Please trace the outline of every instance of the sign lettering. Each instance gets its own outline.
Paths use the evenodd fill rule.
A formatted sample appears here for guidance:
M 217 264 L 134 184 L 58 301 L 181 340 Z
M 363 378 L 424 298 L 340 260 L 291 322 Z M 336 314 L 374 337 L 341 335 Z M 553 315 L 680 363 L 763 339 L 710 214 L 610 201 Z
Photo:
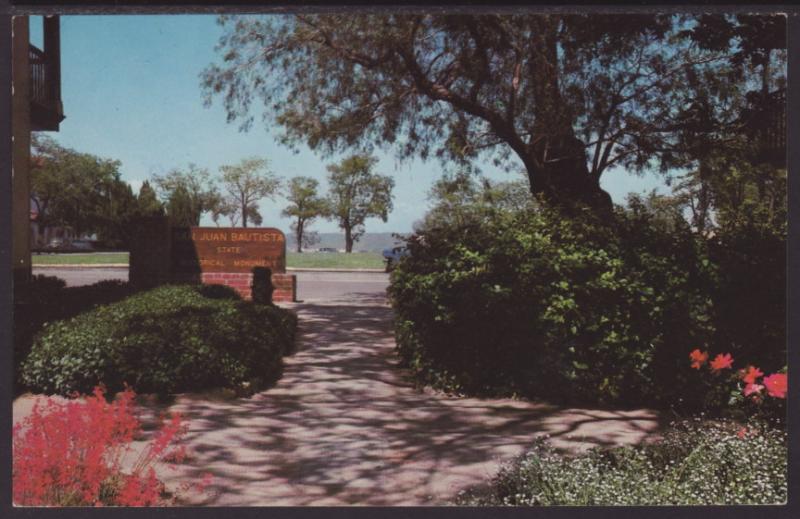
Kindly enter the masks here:
M 172 268 L 175 273 L 222 272 L 251 272 L 254 267 L 268 267 L 275 273 L 285 273 L 286 243 L 284 234 L 276 228 L 213 228 L 193 227 L 191 228 L 174 228 L 172 236 Z

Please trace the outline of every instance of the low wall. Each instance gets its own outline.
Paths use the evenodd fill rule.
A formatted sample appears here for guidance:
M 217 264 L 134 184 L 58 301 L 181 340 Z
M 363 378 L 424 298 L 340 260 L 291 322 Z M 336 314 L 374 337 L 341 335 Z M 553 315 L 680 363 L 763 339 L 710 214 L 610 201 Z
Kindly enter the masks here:
M 251 286 L 253 277 L 252 273 L 232 273 L 208 272 L 202 274 L 201 282 L 205 284 L 219 284 L 228 286 L 235 289 L 244 299 L 252 299 L 252 293 Z M 273 302 L 294 302 L 296 299 L 296 275 L 290 274 L 276 273 L 272 275 L 272 283 L 274 287 L 272 298 Z

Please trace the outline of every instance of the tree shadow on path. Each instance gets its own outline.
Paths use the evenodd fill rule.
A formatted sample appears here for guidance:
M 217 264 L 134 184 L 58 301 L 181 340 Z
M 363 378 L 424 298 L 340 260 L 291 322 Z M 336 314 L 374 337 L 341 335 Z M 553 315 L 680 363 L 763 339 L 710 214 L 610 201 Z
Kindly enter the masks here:
M 641 442 L 659 430 L 657 413 L 647 410 L 620 411 L 555 407 L 547 404 L 507 399 L 458 398 L 416 389 L 394 353 L 391 310 L 380 293 L 352 294 L 335 302 L 294 305 L 300 317 L 298 348 L 286 361 L 285 372 L 275 387 L 249 398 L 214 400 L 198 395 L 180 395 L 170 408 L 183 412 L 191 425 L 186 441 L 192 456 L 179 468 L 179 479 L 195 479 L 207 471 L 214 475 L 213 495 L 197 504 L 237 506 L 302 505 L 411 505 L 446 504 L 460 489 L 481 483 L 494 474 L 501 464 L 526 451 L 536 436 L 547 434 L 556 447 L 575 451 L 591 446 Z

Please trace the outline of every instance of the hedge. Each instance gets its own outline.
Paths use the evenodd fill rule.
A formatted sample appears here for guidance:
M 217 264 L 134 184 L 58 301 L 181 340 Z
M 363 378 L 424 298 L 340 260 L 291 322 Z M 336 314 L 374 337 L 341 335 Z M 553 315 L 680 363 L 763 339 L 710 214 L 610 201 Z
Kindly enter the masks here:
M 14 326 L 14 363 L 16 376 L 15 383 L 17 393 L 25 388 L 20 382 L 21 365 L 30 352 L 34 336 L 39 332 L 46 323 L 69 318 L 103 304 L 107 304 L 121 300 L 133 294 L 133 289 L 128 283 L 115 280 L 108 280 L 85 286 L 67 287 L 64 281 L 56 277 L 40 275 L 32 276 L 31 282 L 15 287 L 13 320 Z
M 482 222 L 428 229 L 409 239 L 410 254 L 392 273 L 389 291 L 396 317 L 395 325 L 398 353 L 420 382 L 449 392 L 494 395 L 520 395 L 569 403 L 612 403 L 618 405 L 676 405 L 696 407 L 719 405 L 724 395 L 709 393 L 688 368 L 688 353 L 695 348 L 731 352 L 739 365 L 750 362 L 776 372 L 785 364 L 783 297 L 781 263 L 781 238 L 767 235 L 750 234 L 748 250 L 737 256 L 730 251 L 741 251 L 735 240 L 707 240 L 696 235 L 679 221 L 670 230 L 653 224 L 649 215 L 620 212 L 602 221 L 588 214 L 566 218 L 558 212 L 543 208 L 537 211 L 499 212 Z M 735 272 L 742 276 L 748 265 L 759 282 L 769 278 L 768 288 L 745 293 L 736 288 Z
M 281 372 L 282 358 L 292 348 L 296 326 L 295 314 L 277 307 L 242 301 L 235 292 L 215 287 L 181 285 L 161 287 L 134 295 L 118 302 L 100 306 L 69 319 L 48 323 L 35 338 L 31 352 L 22 366 L 22 382 L 35 391 L 67 395 L 74 391 L 86 393 L 101 382 L 111 391 L 121 389 L 128 383 L 136 392 L 165 394 L 221 387 L 253 391 L 274 380 Z

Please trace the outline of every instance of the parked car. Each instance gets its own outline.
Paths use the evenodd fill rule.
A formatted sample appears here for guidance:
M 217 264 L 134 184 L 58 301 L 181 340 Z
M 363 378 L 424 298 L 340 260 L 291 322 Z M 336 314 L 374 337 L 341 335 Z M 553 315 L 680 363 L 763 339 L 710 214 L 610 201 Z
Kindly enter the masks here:
M 70 242 L 64 238 L 60 238 L 56 237 L 51 239 L 47 244 L 46 249 L 51 251 L 55 251 L 64 250 L 69 248 Z
M 386 263 L 385 272 L 391 272 L 397 263 L 400 259 L 409 255 L 410 251 L 404 246 L 398 246 L 382 250 L 382 255 Z
M 334 248 L 328 247 L 318 248 L 318 252 L 325 253 L 334 253 L 338 252 L 338 250 Z
M 94 244 L 91 240 L 73 240 L 70 246 L 70 250 L 83 251 L 92 251 L 95 249 Z

